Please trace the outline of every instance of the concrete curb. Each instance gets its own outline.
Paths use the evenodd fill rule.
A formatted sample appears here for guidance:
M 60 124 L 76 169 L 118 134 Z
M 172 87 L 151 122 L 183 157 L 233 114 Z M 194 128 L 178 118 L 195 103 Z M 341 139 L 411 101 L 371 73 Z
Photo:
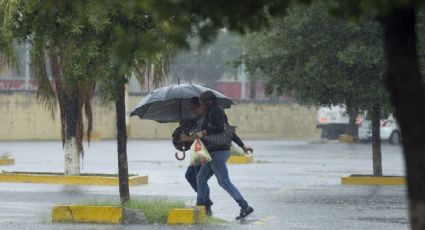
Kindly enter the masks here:
M 1 159 L 0 160 L 0 165 L 13 165 L 15 164 L 15 160 L 12 158 L 3 158 Z
M 49 173 L 10 173 L 5 172 L 0 174 L 0 182 L 17 183 L 36 183 L 53 184 L 76 185 L 106 186 L 118 186 L 119 184 L 118 177 L 116 176 L 105 175 L 105 176 L 97 174 L 97 175 L 64 176 L 64 175 Z M 148 175 L 144 176 L 133 176 L 129 177 L 129 186 L 136 186 L 146 184 L 148 184 Z
M 171 210 L 170 211 L 167 220 L 167 224 L 171 225 L 178 224 L 194 224 L 199 223 L 206 217 L 206 213 L 205 206 L 195 206 L 197 207 L 181 209 L 182 208 L 175 208 Z
M 93 223 L 116 224 L 147 224 L 148 222 L 144 214 L 139 210 L 129 209 L 123 208 L 116 206 L 98 206 L 76 205 L 59 205 L 53 207 L 52 212 L 52 222 L 79 223 Z
M 345 143 L 353 143 L 354 139 L 353 140 L 353 136 L 345 134 L 341 134 L 338 139 L 339 139 L 340 142 Z
M 341 184 L 346 185 L 381 185 L 398 186 L 402 186 L 406 185 L 406 181 L 405 177 L 397 176 L 382 176 L 360 175 L 352 175 L 350 176 L 341 178 Z
M 227 163 L 232 164 L 240 164 L 253 163 L 253 157 L 252 155 L 248 155 L 238 156 L 233 155 L 231 156 L 230 156 L 227 162 Z

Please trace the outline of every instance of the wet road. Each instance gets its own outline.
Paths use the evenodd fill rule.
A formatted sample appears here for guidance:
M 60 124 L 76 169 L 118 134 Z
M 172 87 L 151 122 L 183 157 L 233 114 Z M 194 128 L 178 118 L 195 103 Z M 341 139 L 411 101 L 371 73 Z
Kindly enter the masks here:
M 242 223 L 233 220 L 240 210 L 235 202 L 219 187 L 214 177 L 210 182 L 212 200 L 216 203 L 213 207 L 214 216 L 229 221 L 225 224 L 197 226 L 169 226 L 165 225 L 129 226 L 50 224 L 50 208 L 56 204 L 82 203 L 95 200 L 118 200 L 118 188 L 94 186 L 74 186 L 0 183 L 0 229 L 185 229 L 386 229 L 409 229 L 405 186 L 344 186 L 340 184 L 340 177 L 352 174 L 370 174 L 372 170 L 371 146 L 367 144 L 355 144 L 325 143 L 302 141 L 258 141 L 249 140 L 245 143 L 254 147 L 255 164 L 229 165 L 231 179 L 255 210 L 254 214 Z M 167 197 L 171 199 L 183 199 L 189 206 L 195 202 L 195 194 L 184 179 L 184 173 L 188 162 L 175 160 L 173 147 L 169 141 L 129 141 L 128 146 L 129 172 L 149 176 L 149 184 L 130 188 L 132 199 L 149 199 L 157 197 Z M 61 144 L 57 142 L 0 142 L 0 154 L 7 152 L 15 158 L 16 164 L 12 166 L 0 166 L 0 170 L 17 171 L 62 172 L 64 159 Z M 87 147 L 82 171 L 86 173 L 117 173 L 116 145 L 114 141 L 93 142 Z M 385 175 L 404 175 L 404 166 L 400 147 L 384 144 L 382 148 L 383 152 L 383 170 Z

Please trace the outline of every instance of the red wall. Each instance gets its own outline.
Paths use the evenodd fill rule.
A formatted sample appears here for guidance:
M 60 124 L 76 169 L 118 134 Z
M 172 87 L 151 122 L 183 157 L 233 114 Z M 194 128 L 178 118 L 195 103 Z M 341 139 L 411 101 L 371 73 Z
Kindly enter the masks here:
M 216 90 L 233 99 L 241 99 L 242 93 L 242 86 L 240 82 L 216 82 L 215 90 L 216 88 Z M 266 99 L 265 94 L 264 84 L 262 83 L 256 83 L 256 98 L 254 99 Z M 245 83 L 245 99 L 250 99 L 250 83 Z

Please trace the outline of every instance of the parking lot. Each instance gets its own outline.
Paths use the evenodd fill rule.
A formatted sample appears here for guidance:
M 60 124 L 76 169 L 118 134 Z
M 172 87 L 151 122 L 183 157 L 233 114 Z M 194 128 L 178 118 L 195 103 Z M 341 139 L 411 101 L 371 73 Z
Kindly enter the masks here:
M 349 186 L 341 185 L 340 178 L 352 174 L 370 174 L 372 170 L 371 144 L 343 144 L 335 142 L 246 140 L 245 143 L 255 148 L 253 164 L 229 165 L 231 179 L 255 210 L 254 214 L 242 223 L 233 220 L 239 211 L 238 205 L 218 185 L 214 177 L 210 182 L 214 216 L 226 220 L 226 224 L 200 226 L 178 226 L 156 225 L 143 226 L 143 229 L 325 229 L 409 229 L 405 186 Z M 118 187 L 84 186 L 75 186 L 1 183 L 0 188 L 0 229 L 140 229 L 140 226 L 126 226 L 51 224 L 50 212 L 53 205 L 60 204 L 86 203 L 95 200 L 118 200 Z M 149 176 L 149 184 L 130 188 L 132 199 L 152 199 L 158 197 L 183 200 L 189 205 L 194 205 L 196 196 L 183 176 L 189 161 L 177 161 L 174 157 L 175 150 L 169 140 L 147 141 L 129 141 L 128 150 L 129 172 Z M 8 153 L 15 158 L 16 164 L 12 166 L 0 166 L 3 171 L 62 172 L 64 159 L 61 142 L 0 142 L 0 151 Z M 82 173 L 117 173 L 116 145 L 114 141 L 100 141 L 91 143 L 86 149 Z M 385 144 L 382 146 L 383 156 L 383 171 L 385 175 L 404 175 L 404 169 L 401 146 Z

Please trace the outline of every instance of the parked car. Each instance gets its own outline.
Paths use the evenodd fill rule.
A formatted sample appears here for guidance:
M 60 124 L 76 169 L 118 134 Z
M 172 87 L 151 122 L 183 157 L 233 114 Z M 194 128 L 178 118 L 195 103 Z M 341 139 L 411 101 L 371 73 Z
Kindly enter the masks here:
M 381 120 L 380 123 L 380 136 L 381 140 L 386 141 L 388 141 L 393 144 L 399 144 L 401 141 L 401 134 L 400 129 L 396 121 L 393 116 L 390 116 L 389 118 Z M 372 134 L 371 121 L 364 119 L 361 123 L 359 127 L 359 139 L 362 140 L 371 140 L 372 136 Z
M 321 129 L 321 138 L 332 139 L 338 139 L 339 136 L 346 133 L 349 127 L 349 117 L 346 113 L 346 109 L 344 105 L 335 105 L 337 106 L 325 107 L 320 107 L 318 110 L 317 118 L 318 123 L 317 123 L 316 127 Z M 356 123 L 359 125 L 360 119 L 359 116 L 356 120 Z

